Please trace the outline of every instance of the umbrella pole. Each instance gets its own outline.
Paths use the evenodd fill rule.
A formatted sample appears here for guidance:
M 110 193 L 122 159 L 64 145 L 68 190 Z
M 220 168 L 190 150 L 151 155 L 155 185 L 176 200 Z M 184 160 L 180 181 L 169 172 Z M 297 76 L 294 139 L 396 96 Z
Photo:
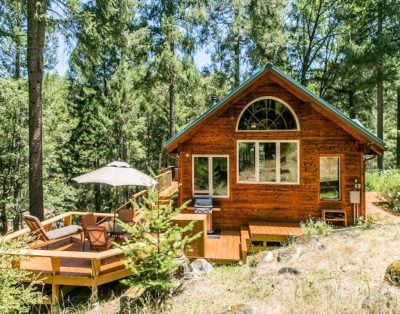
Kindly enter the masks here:
M 114 213 L 113 228 L 115 230 L 116 214 L 117 209 L 116 206 L 116 199 L 118 188 L 119 187 L 115 187 L 114 190 Z

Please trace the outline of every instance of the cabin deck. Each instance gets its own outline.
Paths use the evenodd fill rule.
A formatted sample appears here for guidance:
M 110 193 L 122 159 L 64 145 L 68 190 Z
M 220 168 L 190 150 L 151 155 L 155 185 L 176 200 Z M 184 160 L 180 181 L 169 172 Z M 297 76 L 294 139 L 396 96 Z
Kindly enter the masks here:
M 73 258 L 73 259 L 64 258 L 60 260 L 60 269 L 58 274 L 59 276 L 82 277 L 90 278 L 92 274 L 91 264 L 91 260 Z M 53 269 L 51 257 L 38 256 L 27 259 L 20 262 L 20 268 L 31 272 L 38 275 L 46 280 L 47 277 L 53 275 Z M 70 241 L 70 239 L 66 239 L 52 245 L 47 249 L 43 249 L 42 251 L 74 252 L 84 255 L 87 253 L 99 253 L 96 251 L 90 250 L 89 241 L 82 243 L 79 235 L 74 235 Z M 125 269 L 123 260 L 117 256 L 112 256 L 107 258 L 101 262 L 101 269 L 98 275 L 101 275 L 118 270 Z M 83 250 L 83 245 L 86 248 Z
M 206 240 L 207 244 L 205 254 L 205 258 L 219 262 L 236 262 L 241 260 L 241 246 L 240 231 L 228 231 L 222 230 L 219 238 L 209 238 L 208 236 Z

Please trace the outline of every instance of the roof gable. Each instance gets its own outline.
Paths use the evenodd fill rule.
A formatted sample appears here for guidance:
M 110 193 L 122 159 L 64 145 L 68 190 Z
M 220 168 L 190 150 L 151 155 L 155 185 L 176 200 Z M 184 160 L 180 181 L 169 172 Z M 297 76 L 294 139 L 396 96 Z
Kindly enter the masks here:
M 359 136 L 371 142 L 373 145 L 372 149 L 379 154 L 383 153 L 385 142 L 373 134 L 367 129 L 357 120 L 353 120 L 344 115 L 341 111 L 294 80 L 278 68 L 271 64 L 267 64 L 264 69 L 257 72 L 251 77 L 245 81 L 239 86 L 231 91 L 231 92 L 218 102 L 209 107 L 206 111 L 191 122 L 185 126 L 165 142 L 164 147 L 169 152 L 175 150 L 180 142 L 183 141 L 183 135 L 190 135 L 200 124 L 224 108 L 227 103 L 242 92 L 252 86 L 259 79 L 268 73 L 269 73 L 276 79 L 278 84 L 282 83 L 283 87 L 289 90 L 289 88 L 301 93 L 304 97 L 303 101 L 307 98 L 317 104 L 323 112 L 329 114 L 332 120 L 336 120 L 335 122 L 344 124 L 353 136 Z

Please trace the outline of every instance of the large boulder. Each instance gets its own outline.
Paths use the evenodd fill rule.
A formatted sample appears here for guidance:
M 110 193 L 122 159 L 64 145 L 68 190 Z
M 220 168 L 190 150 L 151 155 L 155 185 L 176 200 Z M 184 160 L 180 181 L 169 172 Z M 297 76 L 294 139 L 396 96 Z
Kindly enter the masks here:
M 385 280 L 386 280 L 390 283 L 395 286 L 400 287 L 400 260 L 392 263 L 387 267 L 385 274 Z
M 194 272 L 197 273 L 203 273 L 207 274 L 211 273 L 214 269 L 214 268 L 211 263 L 210 263 L 206 260 L 202 258 L 198 259 L 197 259 L 191 263 L 191 266 Z

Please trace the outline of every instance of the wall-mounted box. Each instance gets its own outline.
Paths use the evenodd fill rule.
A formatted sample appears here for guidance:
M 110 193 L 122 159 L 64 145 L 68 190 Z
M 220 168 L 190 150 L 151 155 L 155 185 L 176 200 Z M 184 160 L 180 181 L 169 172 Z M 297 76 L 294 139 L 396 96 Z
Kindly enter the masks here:
M 355 204 L 360 204 L 361 199 L 360 192 L 361 191 L 350 191 L 350 203 Z

